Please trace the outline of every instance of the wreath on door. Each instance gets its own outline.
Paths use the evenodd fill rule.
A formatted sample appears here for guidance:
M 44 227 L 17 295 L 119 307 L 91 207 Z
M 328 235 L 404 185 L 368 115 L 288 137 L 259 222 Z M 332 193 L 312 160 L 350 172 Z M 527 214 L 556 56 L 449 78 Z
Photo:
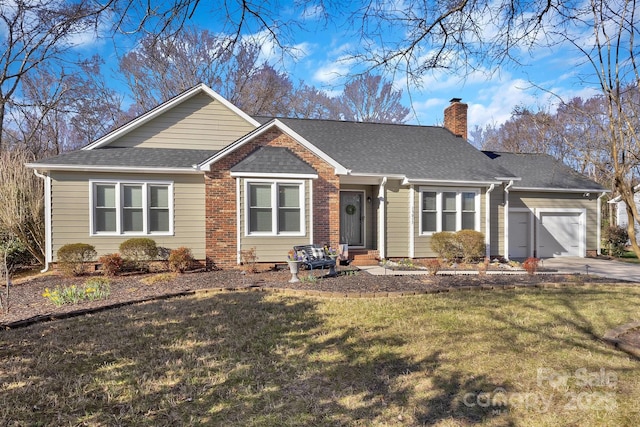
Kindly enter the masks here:
M 350 215 L 354 215 L 356 212 L 356 206 L 352 205 L 354 204 L 348 204 L 345 209 L 347 214 Z

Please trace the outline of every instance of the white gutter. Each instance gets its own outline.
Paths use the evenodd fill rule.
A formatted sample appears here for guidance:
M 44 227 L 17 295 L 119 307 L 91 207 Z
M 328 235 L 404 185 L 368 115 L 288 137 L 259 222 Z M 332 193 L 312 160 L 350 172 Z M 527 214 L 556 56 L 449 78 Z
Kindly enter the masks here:
M 601 255 L 601 214 L 602 198 L 608 193 L 606 192 L 602 192 L 600 196 L 598 197 L 597 202 L 597 255 Z
M 468 181 L 444 180 L 422 179 L 410 179 L 405 177 L 402 181 L 401 185 L 409 185 L 413 184 L 420 185 L 427 185 L 450 186 L 477 186 L 482 185 L 501 184 L 503 181 Z
M 191 174 L 202 174 L 203 171 L 190 168 L 161 168 L 157 167 L 111 166 L 97 166 L 75 165 L 42 164 L 29 163 L 24 166 L 35 169 L 36 168 L 43 170 L 49 171 L 53 170 L 68 171 L 95 172 L 121 172 L 144 173 L 166 173 Z
M 491 232 L 490 234 L 491 224 L 490 218 L 491 208 L 491 199 L 490 194 L 495 188 L 495 184 L 491 184 L 491 186 L 487 189 L 486 194 L 485 220 L 485 256 L 490 258 L 491 252 L 490 243 L 491 237 L 490 239 Z
M 603 191 L 607 193 L 611 192 L 610 190 L 596 189 L 586 189 L 564 188 L 528 187 L 518 187 L 516 191 L 525 191 L 548 192 L 556 192 L 579 193 L 594 193 Z
M 46 273 L 49 269 L 49 264 L 52 260 L 52 238 L 51 234 L 52 230 L 51 198 L 51 180 L 50 176 L 39 173 L 38 170 L 34 169 L 34 174 L 39 178 L 43 179 L 44 189 L 44 198 L 45 220 L 45 264 L 41 273 Z
M 513 186 L 514 182 L 512 179 L 504 189 L 505 194 L 504 215 L 504 257 L 508 262 L 509 258 L 509 189 Z
M 415 197 L 414 186 L 410 184 L 409 191 L 410 191 L 409 196 L 409 240 L 408 257 L 412 259 L 415 257 L 415 210 L 414 212 L 415 204 Z
M 385 188 L 387 181 L 386 175 L 381 181 L 378 193 L 379 209 L 379 216 L 378 214 L 379 222 L 379 241 L 378 246 L 379 254 L 382 259 L 386 258 L 386 248 L 385 244 L 386 240 L 386 209 Z

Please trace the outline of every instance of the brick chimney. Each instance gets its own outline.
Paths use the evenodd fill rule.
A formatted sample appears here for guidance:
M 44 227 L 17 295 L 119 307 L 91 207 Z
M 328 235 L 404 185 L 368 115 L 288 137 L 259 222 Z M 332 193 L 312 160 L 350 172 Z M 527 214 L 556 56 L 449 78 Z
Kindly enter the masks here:
M 467 113 L 468 105 L 460 102 L 462 98 L 453 98 L 450 100 L 450 104 L 444 111 L 444 127 L 451 131 L 454 135 L 467 139 Z

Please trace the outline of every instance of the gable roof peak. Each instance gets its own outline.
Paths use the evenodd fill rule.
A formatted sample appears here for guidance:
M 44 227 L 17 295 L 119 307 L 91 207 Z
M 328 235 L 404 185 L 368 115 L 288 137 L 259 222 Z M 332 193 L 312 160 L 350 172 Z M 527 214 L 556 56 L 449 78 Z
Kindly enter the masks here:
M 212 99 L 219 102 L 223 105 L 255 127 L 259 127 L 260 123 L 203 83 L 200 83 L 157 106 L 104 136 L 82 148 L 82 150 L 91 150 L 103 147 L 126 134 L 157 117 L 169 110 L 199 94 L 204 93 Z

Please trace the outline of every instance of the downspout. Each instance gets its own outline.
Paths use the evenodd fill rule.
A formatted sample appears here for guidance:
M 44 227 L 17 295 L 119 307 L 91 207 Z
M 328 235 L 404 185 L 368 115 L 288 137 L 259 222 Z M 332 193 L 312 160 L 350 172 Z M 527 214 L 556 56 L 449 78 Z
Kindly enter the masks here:
M 600 196 L 598 197 L 597 202 L 597 256 L 601 255 L 601 215 L 602 199 L 606 194 L 606 192 L 602 192 Z
M 408 257 L 412 260 L 415 256 L 415 197 L 414 186 L 413 184 L 409 186 L 409 240 Z
M 309 179 L 309 185 L 308 183 L 309 189 L 309 244 L 312 245 L 314 244 L 314 204 L 313 199 L 314 201 L 313 186 L 313 179 Z M 331 224 L 330 227 L 331 229 Z
M 239 266 L 242 262 L 242 246 L 241 241 L 242 235 L 241 228 L 242 222 L 241 203 L 241 184 L 242 186 L 241 178 L 236 177 L 236 235 L 237 257 L 236 261 Z
M 486 194 L 485 220 L 485 256 L 490 258 L 491 254 L 490 242 L 491 240 L 491 223 L 490 219 L 491 209 L 491 199 L 490 194 L 495 188 L 495 184 L 491 184 L 489 188 L 487 189 Z
M 49 264 L 52 259 L 51 256 L 52 252 L 51 219 L 51 180 L 50 176 L 39 173 L 35 168 L 33 173 L 39 178 L 43 179 L 44 191 L 45 224 L 45 263 L 44 267 L 41 271 L 42 274 L 49 270 Z
M 515 182 L 511 179 L 508 184 L 504 190 L 505 194 L 504 213 L 504 258 L 509 262 L 509 191 Z
M 378 215 L 379 221 L 378 245 L 379 255 L 382 259 L 386 258 L 386 248 L 385 244 L 386 240 L 386 210 L 385 193 L 386 189 L 387 177 L 383 177 L 382 181 L 381 181 L 378 193 L 379 211 Z

